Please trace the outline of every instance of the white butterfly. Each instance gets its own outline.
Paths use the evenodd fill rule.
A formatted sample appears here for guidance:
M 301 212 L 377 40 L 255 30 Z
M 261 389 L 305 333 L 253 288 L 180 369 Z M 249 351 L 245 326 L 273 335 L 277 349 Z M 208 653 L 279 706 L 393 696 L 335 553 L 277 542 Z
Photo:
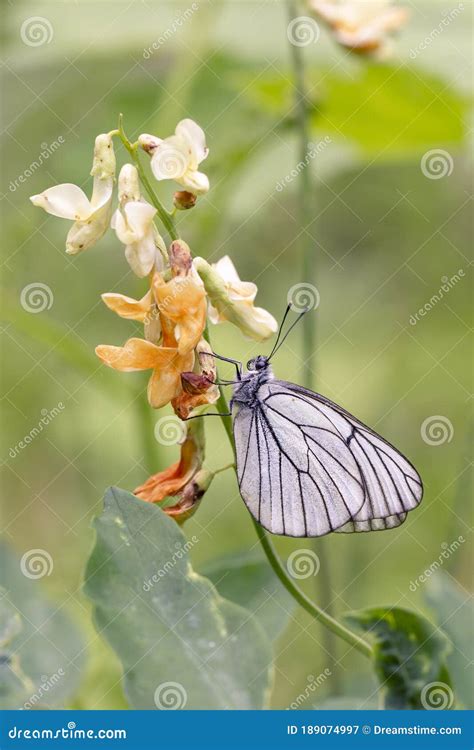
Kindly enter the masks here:
M 233 363 L 237 370 L 237 381 L 222 381 L 235 384 L 231 406 L 237 463 L 237 474 L 241 496 L 253 517 L 271 533 L 295 537 L 317 537 L 333 532 L 356 532 L 381 530 L 397 527 L 405 521 L 408 512 L 419 505 L 423 495 L 422 480 L 412 464 L 388 442 L 341 407 L 323 396 L 295 384 L 275 379 L 269 361 L 296 323 L 291 326 L 279 345 L 283 325 L 290 308 L 289 304 L 274 347 L 269 357 L 261 355 L 247 362 L 247 372 L 243 375 L 241 362 L 214 354 L 216 358 Z
M 241 496 L 254 518 L 270 532 L 295 537 L 318 537 L 334 531 L 344 532 L 379 530 L 398 526 L 405 520 L 407 513 L 419 504 L 423 493 L 422 482 L 414 467 L 390 444 L 342 408 L 324 397 L 300 386 L 275 379 L 266 356 L 260 356 L 248 362 L 248 371 L 235 386 L 232 400 L 234 416 L 233 424 L 237 458 L 237 472 Z

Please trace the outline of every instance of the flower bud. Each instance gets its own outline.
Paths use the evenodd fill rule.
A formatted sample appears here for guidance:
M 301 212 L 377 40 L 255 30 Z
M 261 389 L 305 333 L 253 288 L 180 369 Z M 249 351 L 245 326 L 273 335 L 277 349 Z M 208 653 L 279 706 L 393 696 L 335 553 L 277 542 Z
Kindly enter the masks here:
M 182 240 L 174 240 L 171 244 L 168 252 L 169 256 L 172 273 L 174 277 L 179 276 L 187 276 L 192 266 L 192 258 L 190 249 L 187 243 Z
M 118 181 L 118 195 L 121 206 L 131 201 L 139 201 L 141 196 L 138 172 L 135 166 L 129 163 L 123 165 L 120 171 Z
M 175 207 L 180 210 L 186 210 L 191 208 L 195 205 L 197 200 L 197 196 L 191 192 L 185 191 L 178 191 L 174 193 L 173 202 Z
M 102 180 L 115 177 L 116 162 L 112 138 L 111 134 L 101 134 L 96 137 L 94 151 L 93 165 L 90 174 Z
M 138 139 L 138 143 L 141 148 L 147 153 L 152 156 L 156 149 L 159 145 L 161 143 L 161 139 L 153 135 L 147 134 L 141 134 Z

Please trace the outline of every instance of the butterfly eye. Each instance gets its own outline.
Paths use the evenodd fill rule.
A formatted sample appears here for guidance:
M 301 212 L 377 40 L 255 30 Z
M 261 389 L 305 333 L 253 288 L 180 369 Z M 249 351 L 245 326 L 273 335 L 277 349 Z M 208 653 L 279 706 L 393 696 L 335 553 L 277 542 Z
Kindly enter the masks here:
M 252 370 L 255 369 L 255 358 L 253 358 L 248 361 L 246 366 L 248 370 Z

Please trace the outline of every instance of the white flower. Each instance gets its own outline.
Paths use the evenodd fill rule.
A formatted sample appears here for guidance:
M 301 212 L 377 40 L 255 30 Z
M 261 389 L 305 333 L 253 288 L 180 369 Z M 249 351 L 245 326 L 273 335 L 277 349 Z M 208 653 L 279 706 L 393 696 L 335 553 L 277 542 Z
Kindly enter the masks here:
M 232 261 L 229 256 L 225 256 L 216 263 L 211 266 L 202 258 L 195 258 L 194 265 L 202 280 L 210 300 L 209 311 L 209 319 L 215 324 L 228 320 L 241 329 L 244 334 L 259 341 L 265 340 L 278 330 L 278 323 L 268 311 L 254 306 L 254 302 L 258 289 L 254 283 L 241 281 Z
M 42 208 L 50 215 L 75 221 L 66 238 L 66 252 L 70 254 L 76 254 L 87 249 L 96 243 L 105 233 L 110 223 L 112 208 L 112 198 L 115 169 L 115 158 L 111 136 L 107 134 L 98 135 L 95 142 L 94 157 L 91 174 L 94 178 L 92 196 L 90 201 L 81 188 L 76 185 L 68 183 L 58 185 L 50 188 L 41 193 L 30 198 L 33 204 Z
M 396 31 L 405 24 L 408 17 L 408 11 L 404 8 L 394 6 L 391 0 L 310 0 L 310 6 L 317 16 L 326 23 L 331 29 L 337 42 L 344 46 L 357 52 L 368 53 L 383 51 L 387 46 L 389 33 Z
M 153 268 L 161 269 L 161 256 L 158 250 L 167 251 L 163 241 L 156 229 L 153 222 L 156 212 L 156 208 L 140 198 L 139 179 L 136 168 L 131 164 L 125 164 L 120 171 L 119 180 L 119 198 L 120 206 L 113 215 L 111 225 L 115 231 L 119 240 L 125 245 L 125 256 L 133 272 L 139 277 L 143 277 L 149 274 Z
M 151 168 L 156 179 L 161 180 L 172 179 L 192 193 L 197 194 L 206 193 L 209 189 L 209 181 L 206 175 L 198 171 L 198 166 L 208 155 L 204 131 L 192 119 L 184 119 L 177 124 L 175 134 L 165 139 L 160 139 L 147 134 L 142 134 L 139 138 L 139 142 L 143 149 L 151 154 Z

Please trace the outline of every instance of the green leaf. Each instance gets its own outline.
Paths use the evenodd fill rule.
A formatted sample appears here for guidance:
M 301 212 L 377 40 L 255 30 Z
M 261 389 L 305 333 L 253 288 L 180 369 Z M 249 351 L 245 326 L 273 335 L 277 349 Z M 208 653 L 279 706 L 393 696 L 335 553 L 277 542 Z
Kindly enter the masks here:
M 85 592 L 93 602 L 95 624 L 116 651 L 123 665 L 125 692 L 133 708 L 242 709 L 258 709 L 266 706 L 272 674 L 270 643 L 260 625 L 248 611 L 220 597 L 211 582 L 194 571 L 189 561 L 189 549 L 200 541 L 196 536 L 187 541 L 177 524 L 156 506 L 149 504 L 118 488 L 112 488 L 106 493 L 104 512 L 95 522 L 97 540 L 87 567 Z
M 424 594 L 426 601 L 433 612 L 436 622 L 449 637 L 453 645 L 453 649 L 448 658 L 448 667 L 452 675 L 457 697 L 464 707 L 470 709 L 474 708 L 472 689 L 472 684 L 474 657 L 474 649 L 471 636 L 474 619 L 474 604 L 471 596 L 460 587 L 451 576 L 445 573 L 438 571 L 435 576 L 431 577 L 425 585 Z
M 288 623 L 295 608 L 293 598 L 282 585 L 269 564 L 259 553 L 250 554 L 244 553 L 225 556 L 213 561 L 204 567 L 202 573 L 212 581 L 222 596 L 250 610 L 259 620 L 266 634 L 273 641 L 280 635 Z
M 387 65 L 368 65 L 357 78 L 340 76 L 329 74 L 323 77 L 322 103 L 313 116 L 313 125 L 324 132 L 355 142 L 368 154 L 387 157 L 444 145 L 460 143 L 465 135 L 465 115 L 468 104 L 467 99 L 451 88 L 441 78 L 404 67 L 393 68 Z
M 383 707 L 387 709 L 417 709 L 441 707 L 450 708 L 454 700 L 446 660 L 451 648 L 448 639 L 426 619 L 408 610 L 400 608 L 372 608 L 355 612 L 348 613 L 345 617 L 348 623 L 372 637 L 373 641 L 375 668 L 380 684 Z M 440 699 L 445 705 L 439 705 Z
M 0 586 L 5 590 L 0 602 L 0 640 L 2 675 L 0 697 L 0 707 L 4 709 L 63 707 L 75 693 L 81 680 L 85 659 L 83 654 L 84 644 L 77 628 L 64 611 L 48 602 L 41 593 L 41 581 L 28 578 L 21 572 L 20 562 L 6 544 L 2 543 L 0 547 Z

